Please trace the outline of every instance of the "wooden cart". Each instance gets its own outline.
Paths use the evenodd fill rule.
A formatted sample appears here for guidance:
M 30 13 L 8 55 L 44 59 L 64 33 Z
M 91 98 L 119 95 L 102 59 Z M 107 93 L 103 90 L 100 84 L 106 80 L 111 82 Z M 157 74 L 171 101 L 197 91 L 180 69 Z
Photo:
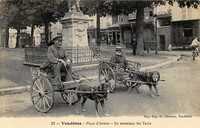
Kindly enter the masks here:
M 61 96 L 66 103 L 70 105 L 73 105 L 78 102 L 77 92 L 75 91 L 76 89 L 80 84 L 77 84 L 82 80 L 77 80 L 62 82 L 62 84 L 64 88 L 61 91 L 60 88 L 58 86 L 52 84 L 48 78 L 47 79 L 47 74 L 39 68 L 37 67 L 31 67 L 31 71 L 33 78 L 32 85 L 30 89 L 30 93 L 32 102 L 34 107 L 40 112 L 47 112 L 52 108 L 54 101 L 54 92 L 58 92 L 62 95 Z
M 84 78 L 85 77 L 78 79 L 80 80 L 74 80 L 62 82 L 63 87 L 62 91 L 59 87 L 59 85 L 53 85 L 50 81 L 47 76 L 47 73 L 42 70 L 38 67 L 34 67 L 38 65 L 35 65 L 31 67 L 31 71 L 33 79 L 32 84 L 30 90 L 31 99 L 34 107 L 35 107 L 37 111 L 45 113 L 49 111 L 52 107 L 54 103 L 54 93 L 57 92 L 61 94 L 61 96 L 66 103 L 67 104 L 70 106 L 76 104 L 80 99 L 77 94 L 80 93 L 96 93 L 100 94 L 105 92 L 101 91 L 97 91 L 99 90 L 92 91 L 94 90 L 88 91 L 79 91 L 75 90 L 81 85 L 80 83 L 86 80 L 92 80 L 93 78 L 94 77 Z
M 105 79 L 108 79 L 110 81 L 112 90 L 113 92 L 116 87 L 117 83 L 122 83 L 127 87 L 129 87 L 130 86 L 128 81 L 129 81 L 129 74 L 132 72 L 138 71 L 140 68 L 141 64 L 136 62 L 132 62 L 128 61 L 128 68 L 126 70 L 122 69 L 117 65 L 119 64 L 114 64 L 107 60 L 103 59 L 103 57 L 101 56 L 97 57 L 99 58 L 99 78 L 98 76 L 100 84 L 105 82 Z

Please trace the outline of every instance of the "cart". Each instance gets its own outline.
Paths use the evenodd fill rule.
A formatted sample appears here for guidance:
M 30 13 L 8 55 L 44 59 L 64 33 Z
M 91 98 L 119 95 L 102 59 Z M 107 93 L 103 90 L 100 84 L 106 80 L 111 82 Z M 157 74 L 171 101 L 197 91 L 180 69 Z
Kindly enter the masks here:
M 80 97 L 78 97 L 78 94 L 83 93 L 89 94 L 93 93 L 101 94 L 107 92 L 107 91 L 98 90 L 95 88 L 89 91 L 77 91 L 77 88 L 82 85 L 80 84 L 84 81 L 89 80 L 89 81 L 93 79 L 93 77 L 89 77 L 87 78 L 84 76 L 78 80 L 72 79 L 74 80 L 68 81 L 66 81 L 62 82 L 63 90 L 62 88 L 61 90 L 59 85 L 54 85 L 52 84 L 47 76 L 47 74 L 44 70 L 40 69 L 38 64 L 33 64 L 35 65 L 28 65 L 31 66 L 32 82 L 32 84 L 30 90 L 30 94 L 33 105 L 36 109 L 37 111 L 41 112 L 46 113 L 53 107 L 54 101 L 54 93 L 56 92 L 60 93 L 62 98 L 69 106 L 74 105 L 80 100 Z
M 139 71 L 141 64 L 137 62 L 132 62 L 128 61 L 128 68 L 124 69 L 121 68 L 117 65 L 119 64 L 114 64 L 109 61 L 104 59 L 103 57 L 99 55 L 98 57 L 99 61 L 99 75 L 98 77 L 100 84 L 106 81 L 104 80 L 107 79 L 110 81 L 112 90 L 113 92 L 116 87 L 117 83 L 122 83 L 127 87 L 128 87 L 133 84 L 130 81 L 130 79 L 129 74 L 132 73 L 136 73 L 134 72 Z
M 47 112 L 52 108 L 54 101 L 54 92 L 58 92 L 62 95 L 61 96 L 66 103 L 71 106 L 77 103 L 79 99 L 78 100 L 76 89 L 80 84 L 77 84 L 81 82 L 81 78 L 80 80 L 76 80 L 70 81 L 62 82 L 63 87 L 62 91 L 58 86 L 59 85 L 53 85 L 50 81 L 47 76 L 47 73 L 42 70 L 38 67 L 31 67 L 31 71 L 33 79 L 31 88 L 30 89 L 30 93 L 32 102 L 37 111 L 46 113 Z

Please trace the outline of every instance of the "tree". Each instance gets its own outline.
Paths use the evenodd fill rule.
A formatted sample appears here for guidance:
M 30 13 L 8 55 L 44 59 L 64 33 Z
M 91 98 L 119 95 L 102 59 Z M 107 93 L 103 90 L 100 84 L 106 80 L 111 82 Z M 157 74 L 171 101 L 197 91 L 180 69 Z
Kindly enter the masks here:
M 32 1 L 28 0 L 24 0 L 24 2 L 26 6 L 26 12 L 29 12 L 29 14 L 31 17 L 31 23 L 30 25 L 32 29 L 31 30 L 31 40 L 33 40 L 32 37 L 33 39 L 34 26 L 43 26 L 44 24 L 45 30 L 45 44 L 43 44 L 41 45 L 47 46 L 49 41 L 49 29 L 50 23 L 54 23 L 58 21 L 61 17 L 63 17 L 67 9 L 68 9 L 66 5 L 66 1 L 60 0 L 36 0 Z
M 0 24 L 1 28 L 0 29 L 6 30 L 5 31 L 5 32 L 3 36 L 1 37 L 4 37 L 3 42 L 4 47 L 8 48 L 6 47 L 8 47 L 9 33 L 9 29 L 11 22 L 9 21 L 14 21 L 14 19 L 18 13 L 18 11 L 19 11 L 17 6 L 14 3 L 13 5 L 14 0 L 6 1 L 8 0 L 4 0 L 0 1 L 0 6 L 1 4 L 0 11 Z
M 11 4 L 15 5 L 17 9 L 15 17 L 13 17 L 13 19 L 9 21 L 9 27 L 12 28 L 16 29 L 17 30 L 16 43 L 16 47 L 19 47 L 20 31 L 22 29 L 26 29 L 26 28 L 29 24 L 30 22 L 28 18 L 27 19 L 28 15 L 26 13 L 26 6 L 24 4 L 23 0 L 19 0 L 15 1 L 12 0 L 12 2 Z M 11 2 L 11 1 L 7 1 L 10 2 Z
M 97 21 L 96 25 L 97 23 L 97 45 L 100 45 L 101 44 L 100 39 L 100 17 L 105 16 L 106 16 L 107 12 L 106 14 L 107 7 L 106 4 L 106 0 L 97 0 L 99 1 L 91 0 L 82 0 L 81 3 L 81 10 L 82 10 L 84 14 L 86 14 L 90 16 L 92 16 L 96 14 L 96 19 L 97 17 L 96 23 Z
M 143 55 L 144 51 L 143 33 L 144 19 L 144 8 L 149 7 L 147 8 L 151 8 L 155 5 L 159 4 L 163 4 L 166 2 L 160 1 L 153 1 L 155 2 L 148 0 L 128 0 L 124 1 L 120 0 L 110 0 L 110 2 L 107 2 L 107 9 L 108 7 L 107 13 L 109 13 L 111 15 L 118 15 L 122 14 L 127 15 L 133 12 L 134 11 L 136 11 L 136 26 L 135 31 L 136 35 L 137 47 L 136 54 L 141 55 Z
M 0 0 L 2 6 L 0 10 L 1 10 L 1 19 L 1 23 L 3 27 L 6 30 L 7 34 L 6 33 L 7 40 L 6 47 L 8 47 L 8 39 L 9 35 L 8 30 L 10 28 L 14 28 L 18 31 L 17 38 L 17 44 L 16 44 L 18 47 L 18 41 L 19 37 L 20 29 L 25 28 L 27 27 L 25 26 L 31 26 L 31 40 L 33 43 L 33 39 L 34 27 L 37 26 L 45 26 L 45 45 L 48 45 L 49 39 L 49 26 L 51 22 L 53 23 L 58 21 L 60 19 L 59 18 L 63 17 L 67 9 L 66 2 L 64 2 L 60 0 L 2 0 L 1 2 Z

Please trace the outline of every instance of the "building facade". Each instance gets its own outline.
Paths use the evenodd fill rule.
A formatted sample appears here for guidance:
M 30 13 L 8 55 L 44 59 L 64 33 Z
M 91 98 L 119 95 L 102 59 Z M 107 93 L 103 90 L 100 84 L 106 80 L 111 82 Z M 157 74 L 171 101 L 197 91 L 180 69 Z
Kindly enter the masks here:
M 145 45 L 144 49 L 150 48 L 152 50 L 167 50 L 170 45 L 173 47 L 184 47 L 182 48 L 188 47 L 192 40 L 196 37 L 200 38 L 200 6 L 196 9 L 189 7 L 181 8 L 176 4 L 172 6 L 166 5 L 159 6 L 153 9 L 145 8 L 144 19 L 144 29 L 143 33 L 144 45 Z M 135 38 L 136 18 L 136 12 L 133 12 L 127 16 L 124 15 L 112 16 L 107 15 L 106 17 L 100 17 L 100 25 L 101 31 L 100 29 L 101 43 L 103 45 L 123 45 L 127 48 L 132 48 L 132 39 Z M 96 45 L 97 34 L 96 33 L 96 16 L 88 17 L 89 21 L 88 26 L 88 40 L 89 45 Z M 29 40 L 31 32 L 31 28 L 27 26 L 27 29 L 21 30 L 19 46 L 22 47 L 26 45 L 31 45 Z M 44 27 L 35 28 L 34 35 L 34 45 L 38 47 L 44 38 Z M 49 39 L 53 38 L 62 32 L 62 24 L 59 22 L 55 24 L 53 22 L 50 27 L 50 35 Z M 17 32 L 10 28 L 9 47 L 15 47 L 16 43 L 16 38 Z M 0 31 L 2 33 L 4 31 Z
M 104 45 L 123 45 L 127 48 L 132 48 L 132 39 L 135 38 L 136 34 L 135 32 L 136 24 L 136 12 L 133 12 L 127 16 L 124 15 L 112 16 L 101 17 L 101 26 L 100 24 L 101 32 L 101 44 Z M 144 12 L 145 17 L 144 22 L 144 34 L 143 32 L 145 48 L 150 47 L 152 48 L 150 49 L 155 49 L 156 47 L 156 42 L 154 24 L 154 19 L 153 15 L 154 13 L 152 9 L 146 8 L 145 9 L 145 14 Z M 94 27 L 88 29 L 89 40 L 90 44 L 95 44 L 96 38 L 96 27 L 94 24 Z M 92 17 L 95 25 L 96 23 L 96 17 Z
M 180 8 L 176 2 L 173 6 L 167 5 L 162 5 L 157 7 L 152 10 L 152 9 L 145 8 L 144 30 L 143 34 L 145 49 L 148 47 L 153 50 L 157 49 L 158 50 L 167 50 L 171 45 L 173 48 L 180 47 L 184 48 L 188 47 L 192 40 L 196 37 L 200 38 L 200 5 L 197 10 L 191 7 Z M 101 43 L 107 45 L 117 45 L 119 44 L 124 45 L 128 48 L 131 48 L 131 39 L 134 38 L 135 33 L 136 15 L 136 11 L 126 16 L 122 15 L 114 16 L 107 16 L 101 19 Z M 95 20 L 93 28 L 88 29 L 89 36 L 90 40 L 93 44 L 95 43 L 96 35 L 95 27 L 96 23 L 95 18 L 91 18 Z
M 172 47 L 173 48 L 188 48 L 194 38 L 196 37 L 200 38 L 200 5 L 197 10 L 191 7 L 190 8 L 184 7 L 186 8 L 180 8 L 176 2 L 173 6 L 167 5 L 163 6 L 159 6 L 156 8 L 157 18 L 157 44 L 159 49 L 162 50 L 167 50 L 170 44 Z

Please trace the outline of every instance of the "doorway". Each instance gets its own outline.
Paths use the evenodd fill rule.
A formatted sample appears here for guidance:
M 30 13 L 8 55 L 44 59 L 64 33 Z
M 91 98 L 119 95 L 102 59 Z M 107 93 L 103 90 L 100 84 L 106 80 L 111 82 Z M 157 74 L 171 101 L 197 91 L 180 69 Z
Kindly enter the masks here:
M 164 51 L 165 49 L 165 35 L 159 35 L 160 39 L 160 50 Z
M 126 48 L 132 48 L 131 41 L 131 31 L 129 30 L 125 30 L 123 33 L 124 40 L 123 41 L 126 46 Z

